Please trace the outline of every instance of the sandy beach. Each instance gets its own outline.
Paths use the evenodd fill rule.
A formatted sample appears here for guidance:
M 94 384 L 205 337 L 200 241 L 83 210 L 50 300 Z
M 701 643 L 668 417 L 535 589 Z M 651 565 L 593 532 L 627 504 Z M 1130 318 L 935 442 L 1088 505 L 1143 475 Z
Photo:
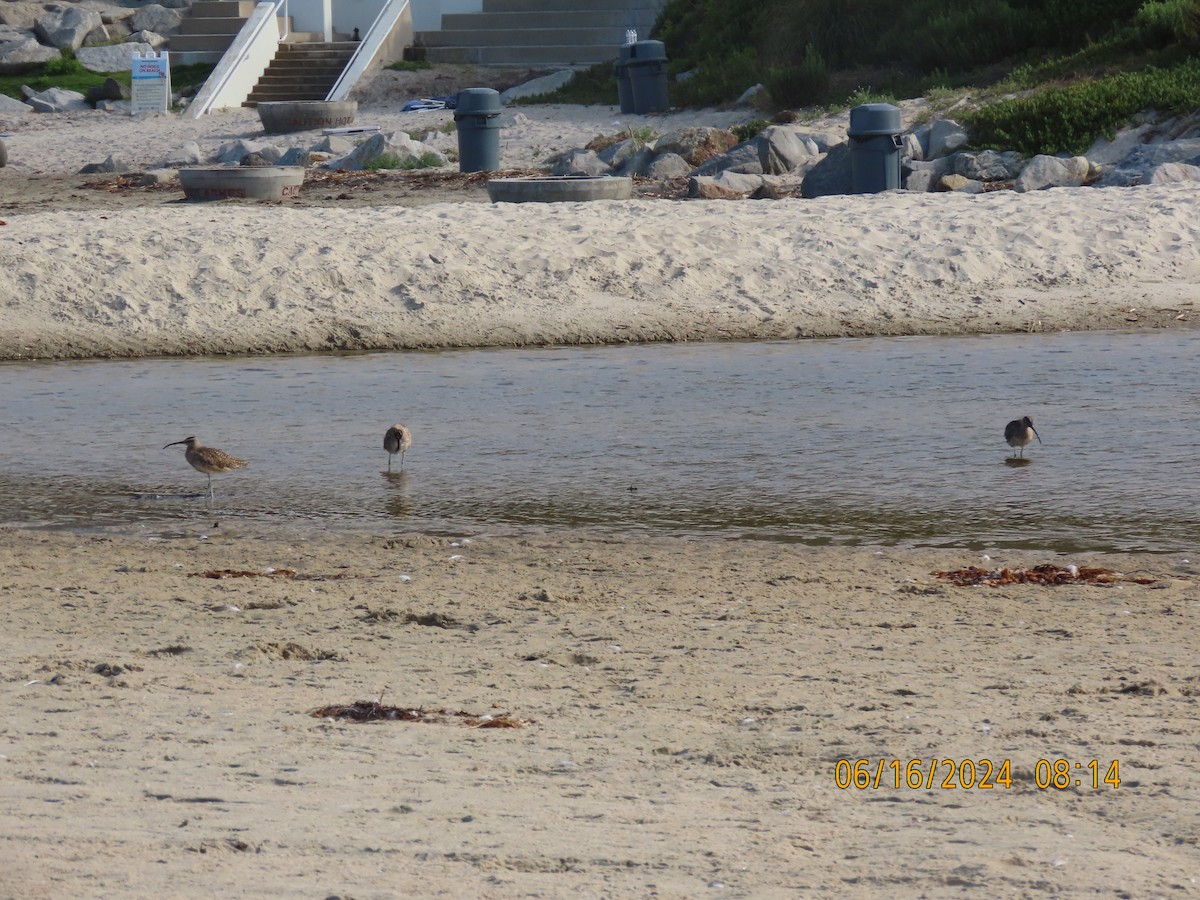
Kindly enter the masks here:
M 353 534 L 201 518 L 119 533 L 0 528 L 0 704 L 0 897 L 875 897 L 1192 896 L 1200 893 L 1195 730 L 1200 557 L 842 547 L 532 530 L 518 534 Z M 639 199 L 618 203 L 490 205 L 480 183 L 377 180 L 276 203 L 185 204 L 177 190 L 132 190 L 74 174 L 113 152 L 149 168 L 193 139 L 206 149 L 263 134 L 251 110 L 198 119 L 77 114 L 6 119 L 10 166 L 0 170 L 0 360 L 643 341 L 1195 327 L 1200 280 L 1200 204 L 1189 186 L 728 202 Z M 610 109 L 528 107 L 503 134 L 502 164 L 517 170 L 627 124 Z M 968 568 L 1025 570 L 1045 563 L 1085 571 L 1065 582 L 958 585 L 936 573 Z M 406 130 L 435 127 L 449 112 L 398 114 L 376 98 L 359 119 Z M 643 123 L 730 125 L 756 112 L 687 112 Z M 372 721 L 312 712 L 360 703 Z M 1086 566 L 1113 572 L 1088 582 Z

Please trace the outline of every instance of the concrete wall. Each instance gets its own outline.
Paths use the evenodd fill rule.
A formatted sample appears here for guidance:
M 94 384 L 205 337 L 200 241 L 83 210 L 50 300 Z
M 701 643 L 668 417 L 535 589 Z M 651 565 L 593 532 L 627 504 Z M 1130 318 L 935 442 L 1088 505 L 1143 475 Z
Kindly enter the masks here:
M 482 0 L 411 0 L 414 29 L 418 31 L 441 30 L 441 14 L 446 13 L 459 13 L 482 12 Z

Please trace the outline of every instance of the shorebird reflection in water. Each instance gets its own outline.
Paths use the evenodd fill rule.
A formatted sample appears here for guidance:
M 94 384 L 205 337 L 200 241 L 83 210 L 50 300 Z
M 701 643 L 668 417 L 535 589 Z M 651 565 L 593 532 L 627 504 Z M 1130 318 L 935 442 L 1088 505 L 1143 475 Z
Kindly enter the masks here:
M 230 455 L 218 449 L 201 445 L 195 436 L 190 436 L 182 440 L 165 445 L 163 449 L 182 444 L 186 445 L 185 458 L 192 467 L 208 477 L 210 505 L 213 499 L 212 474 L 219 474 L 248 466 L 247 461 Z
M 1025 416 L 1018 420 L 1010 421 L 1005 429 L 1004 436 L 1007 443 L 1017 451 L 1014 456 L 1020 455 L 1023 459 L 1023 449 L 1036 438 L 1040 444 L 1040 438 L 1033 424 L 1031 417 Z
M 385 434 L 383 445 L 388 454 L 388 473 L 391 473 L 392 455 L 399 453 L 401 457 L 400 464 L 400 471 L 403 471 L 404 453 L 412 446 L 412 435 L 408 427 L 398 423 L 389 428 Z

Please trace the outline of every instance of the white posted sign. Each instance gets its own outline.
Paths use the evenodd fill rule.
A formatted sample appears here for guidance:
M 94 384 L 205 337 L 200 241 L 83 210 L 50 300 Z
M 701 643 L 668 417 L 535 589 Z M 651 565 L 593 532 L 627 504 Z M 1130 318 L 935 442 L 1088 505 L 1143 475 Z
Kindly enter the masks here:
M 165 112 L 169 109 L 171 94 L 171 86 L 168 50 L 157 53 L 150 53 L 144 56 L 136 52 L 132 57 L 131 84 L 131 114 L 135 115 L 141 112 Z

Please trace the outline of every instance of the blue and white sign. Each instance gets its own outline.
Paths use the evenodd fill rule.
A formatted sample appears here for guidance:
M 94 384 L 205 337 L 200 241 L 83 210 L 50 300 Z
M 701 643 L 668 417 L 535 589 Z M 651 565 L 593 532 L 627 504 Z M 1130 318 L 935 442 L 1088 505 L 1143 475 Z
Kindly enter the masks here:
M 132 57 L 131 82 L 131 114 L 136 115 L 141 112 L 166 112 L 170 107 L 171 87 L 168 51 L 150 53 L 144 56 L 135 52 Z

